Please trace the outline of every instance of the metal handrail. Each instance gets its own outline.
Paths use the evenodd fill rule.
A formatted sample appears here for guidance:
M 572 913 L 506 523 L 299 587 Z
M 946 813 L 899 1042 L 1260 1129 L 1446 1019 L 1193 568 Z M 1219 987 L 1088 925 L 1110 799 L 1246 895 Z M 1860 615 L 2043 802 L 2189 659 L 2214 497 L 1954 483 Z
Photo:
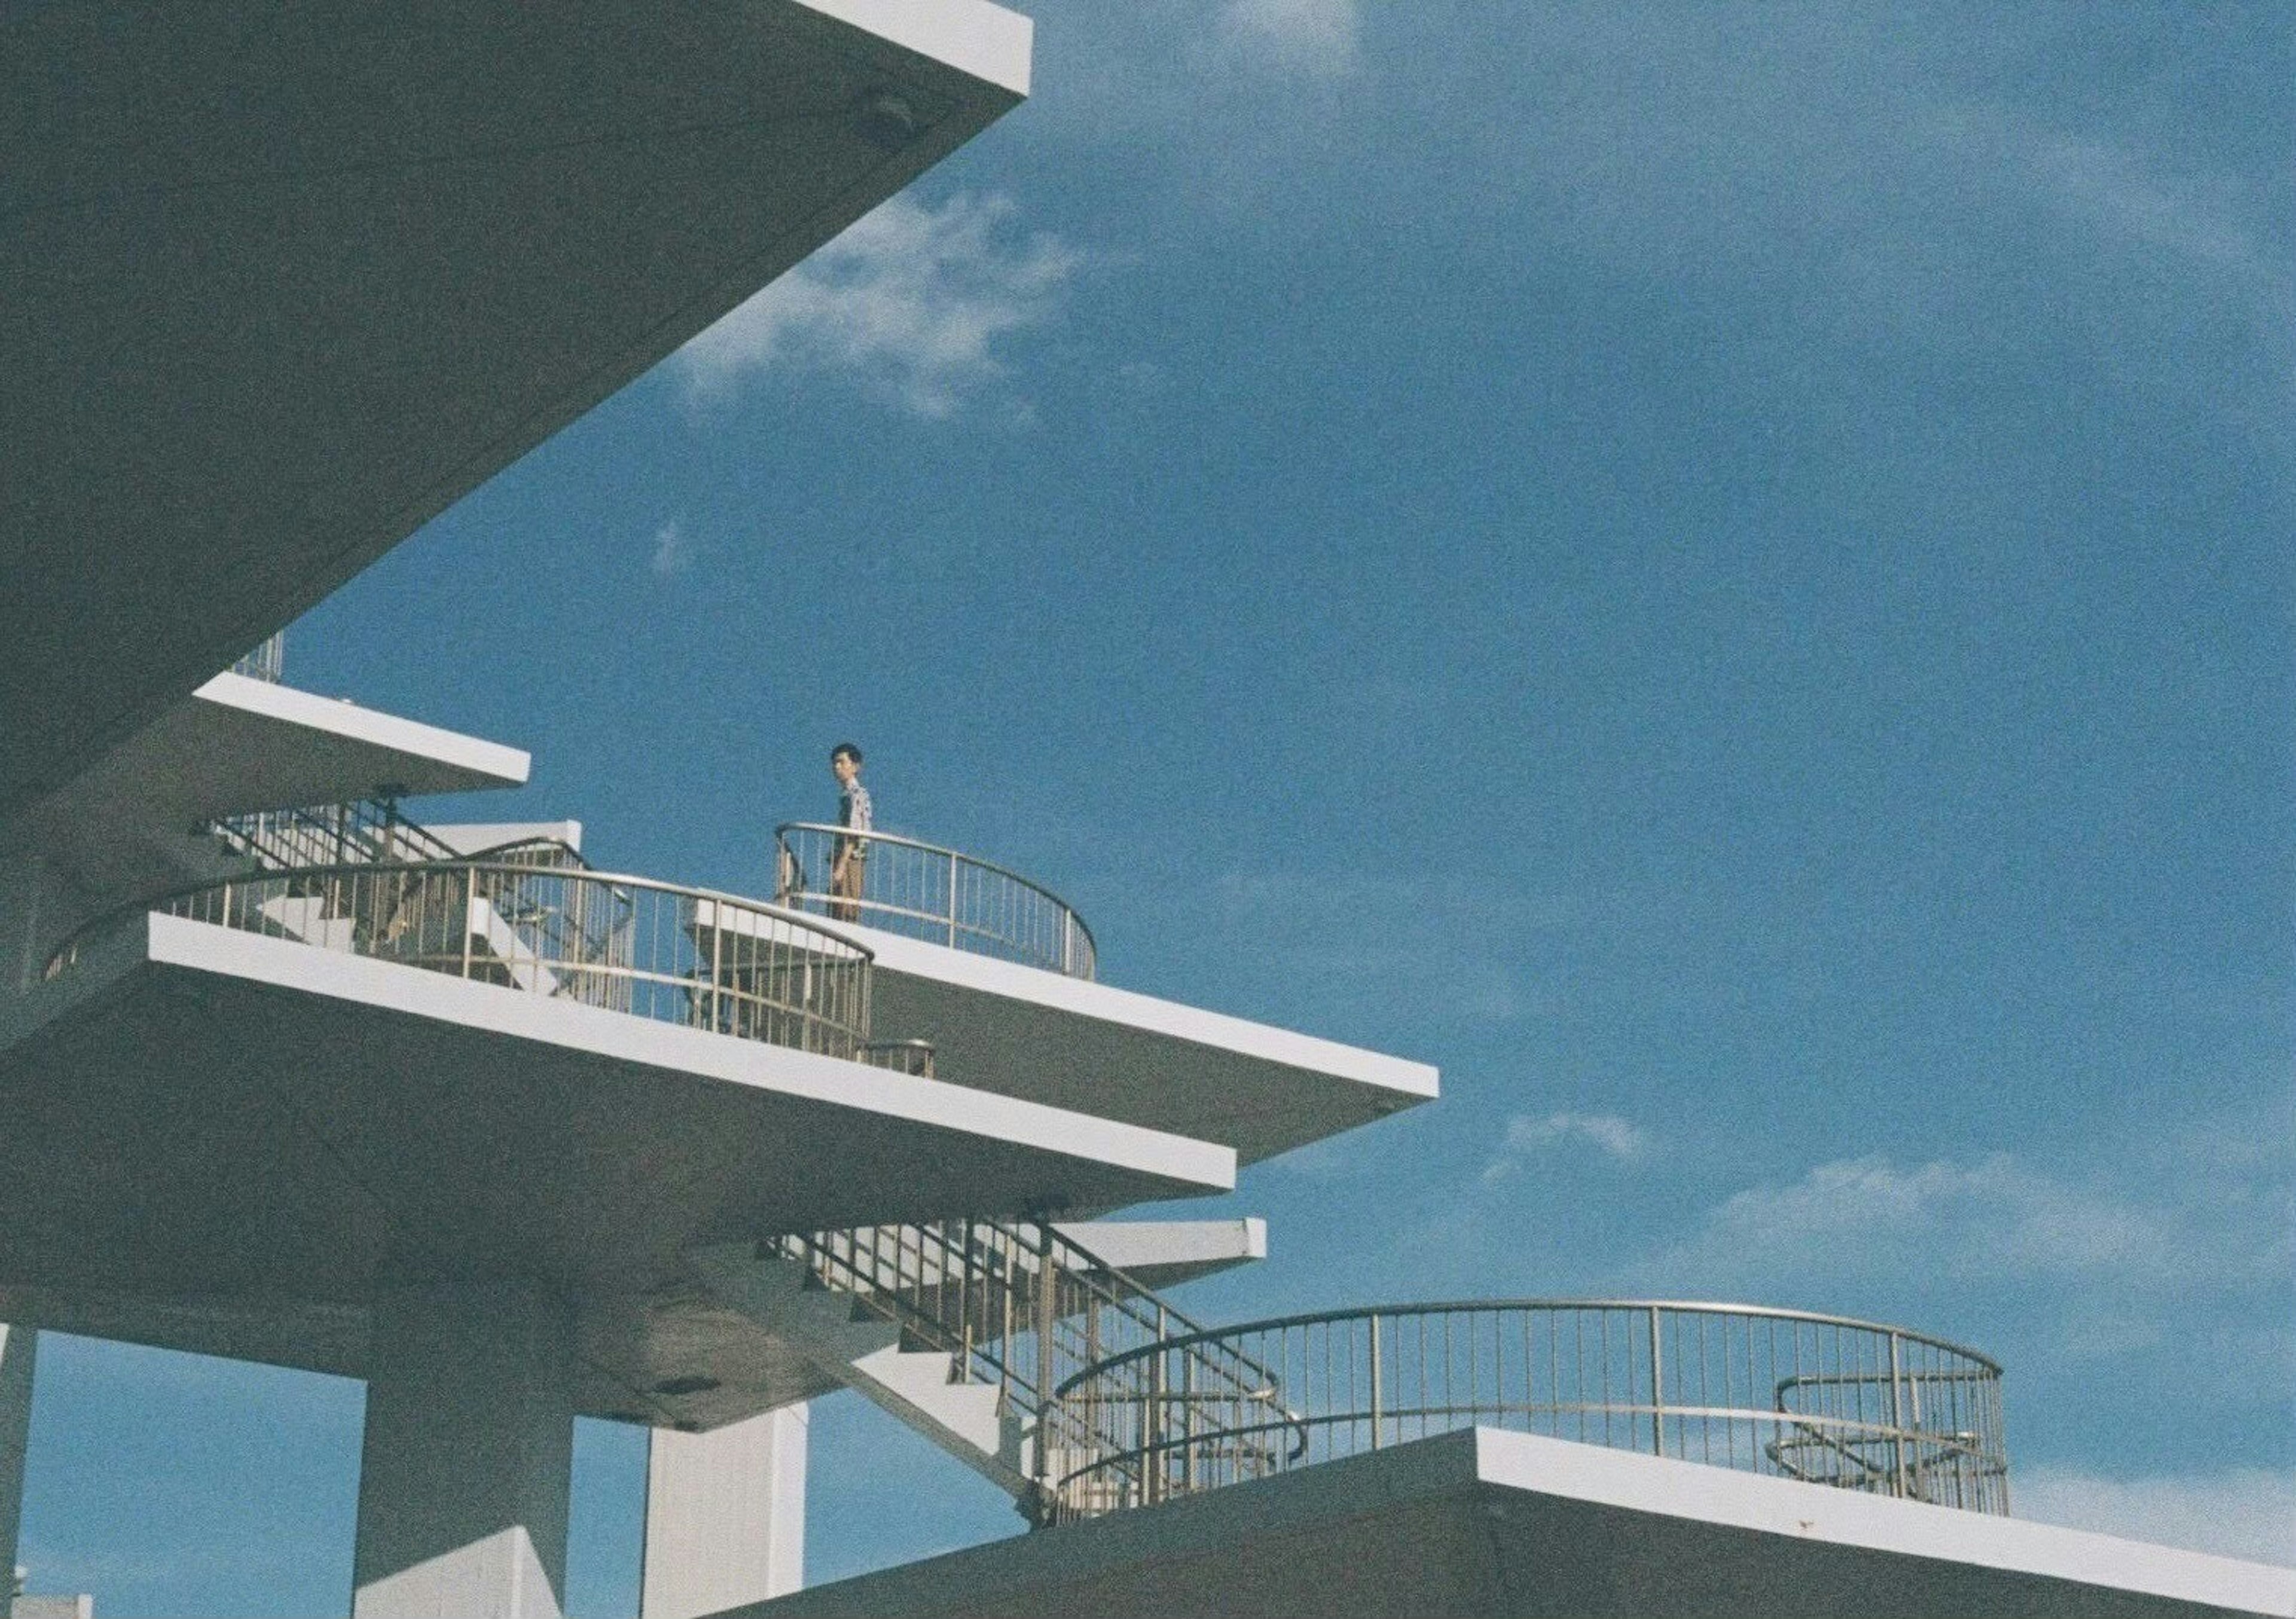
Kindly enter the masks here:
M 997 1387 L 1001 1408 L 1029 1425 L 1034 1511 L 1041 1521 L 1053 1521 L 1057 1480 L 1086 1468 L 1124 1474 L 1116 1488 L 1126 1504 L 1163 1498 L 1152 1479 L 1126 1473 L 1119 1445 L 1054 1392 L 1078 1371 L 1129 1345 L 1150 1351 L 1189 1337 L 1207 1344 L 1184 1356 L 1190 1382 L 1239 1406 L 1281 1411 L 1268 1370 L 1236 1355 L 1144 1284 L 1045 1221 L 964 1217 L 937 1222 L 796 1234 L 775 1239 L 778 1251 L 806 1266 L 821 1284 L 853 1296 L 857 1303 L 917 1339 L 950 1355 L 959 1378 Z
M 1040 883 L 991 862 L 902 835 L 873 830 L 861 834 L 832 823 L 791 821 L 775 827 L 776 899 L 783 904 L 1090 980 L 1096 974 L 1096 944 L 1089 927 L 1070 905 Z M 836 849 L 848 839 L 867 845 L 860 895 L 848 897 L 831 891 Z
M 1185 1493 L 1480 1423 L 2001 1515 L 2009 1509 L 1997 1363 L 1945 1338 L 1853 1318 L 1772 1307 L 1694 1301 L 1516 1299 L 1313 1312 L 1185 1335 L 1107 1356 L 1063 1381 L 1055 1397 L 1098 1431 L 1135 1436 L 1065 1473 L 1053 1486 L 1057 1522 L 1133 1505 L 1135 1480 L 1153 1480 L 1164 1496 Z M 1283 1417 L 1185 1386 L 1179 1360 L 1216 1345 L 1267 1369 L 1285 1392 Z
M 227 816 L 209 823 L 207 829 L 230 849 L 269 870 L 293 870 L 324 865 L 504 857 L 514 844 L 467 855 L 401 813 L 393 798 L 382 797 L 315 805 L 264 810 Z
M 639 877 L 521 861 L 469 858 L 413 862 L 359 862 L 255 872 L 177 887 L 106 912 L 78 928 L 48 957 L 45 977 L 70 971 L 90 940 L 136 916 L 157 912 L 721 1033 L 857 1060 L 870 1040 L 871 950 L 809 916 L 752 899 Z
M 275 633 L 256 647 L 234 662 L 230 669 L 231 673 L 275 683 L 281 682 L 283 671 L 283 631 Z

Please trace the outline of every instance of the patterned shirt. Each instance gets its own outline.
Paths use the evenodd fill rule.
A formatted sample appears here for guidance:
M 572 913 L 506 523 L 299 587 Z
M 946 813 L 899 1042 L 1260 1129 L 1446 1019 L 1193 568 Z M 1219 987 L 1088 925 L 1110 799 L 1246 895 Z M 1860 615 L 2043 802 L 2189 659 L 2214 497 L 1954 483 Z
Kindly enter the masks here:
M 839 826 L 858 832 L 865 832 L 873 829 L 873 812 L 872 800 L 866 788 L 857 779 L 841 788 L 839 803 Z M 849 854 L 853 857 L 865 856 L 868 843 L 864 838 L 855 838 L 849 840 Z

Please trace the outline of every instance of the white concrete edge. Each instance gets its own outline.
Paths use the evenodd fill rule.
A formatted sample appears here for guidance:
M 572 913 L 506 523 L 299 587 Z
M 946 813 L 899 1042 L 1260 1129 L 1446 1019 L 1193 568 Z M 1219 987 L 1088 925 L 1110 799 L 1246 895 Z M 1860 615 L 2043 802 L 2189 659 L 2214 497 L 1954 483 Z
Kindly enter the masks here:
M 1027 1149 L 1095 1162 L 1206 1190 L 1233 1190 L 1236 1158 L 1231 1148 L 861 1064 L 548 998 L 540 995 L 184 919 L 149 915 L 148 959 L 156 964 L 226 977 L 423 1017 L 643 1066 L 726 1081 L 801 1100 L 872 1112 Z
M 197 699 L 375 746 L 422 756 L 475 776 L 472 787 L 512 787 L 525 784 L 530 773 L 531 756 L 526 751 L 333 699 L 226 671 L 211 678 L 193 693 Z
M 807 9 L 874 35 L 898 46 L 1025 97 L 1030 91 L 1033 20 L 983 0 L 800 0 Z
M 863 926 L 839 924 L 876 953 L 878 968 L 1203 1045 L 1431 1100 L 1439 1094 L 1439 1072 L 1429 1065 L 1061 974 L 924 942 Z
M 1505 1430 L 1474 1429 L 1477 1476 L 1487 1484 L 1657 1515 L 1862 1549 L 1956 1562 L 2267 1615 L 2296 1615 L 2296 1571 L 2010 1517 L 2003 1517 Z
M 1054 1229 L 1119 1271 L 1177 1264 L 1234 1265 L 1267 1258 L 1267 1221 L 1256 1216 L 1239 1219 L 1197 1221 L 1095 1221 L 1056 1223 Z
M 578 820 L 554 822 L 463 823 L 422 822 L 424 830 L 455 850 L 465 855 L 475 854 L 512 842 L 530 839 L 554 839 L 579 852 L 584 827 Z

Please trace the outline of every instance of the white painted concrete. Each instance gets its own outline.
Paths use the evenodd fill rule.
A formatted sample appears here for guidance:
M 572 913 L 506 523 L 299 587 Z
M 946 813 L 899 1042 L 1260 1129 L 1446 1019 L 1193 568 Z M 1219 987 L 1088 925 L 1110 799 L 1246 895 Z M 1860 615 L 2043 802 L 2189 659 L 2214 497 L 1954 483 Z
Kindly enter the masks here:
M 1259 1216 L 1241 1219 L 1209 1221 L 1103 1221 L 1056 1223 L 1055 1229 L 1066 1239 L 1154 1292 L 1267 1258 L 1267 1222 Z
M 280 726 L 331 735 L 346 742 L 360 744 L 387 759 L 403 760 L 409 770 L 427 769 L 476 788 L 522 785 L 529 777 L 531 760 L 527 751 L 363 707 L 354 702 L 226 671 L 207 681 L 194 695 L 201 700 L 272 720 Z M 445 787 L 412 787 L 410 790 L 455 790 Z
M 24 1327 L 0 1321 L 0 1619 L 10 1619 L 20 1533 L 25 1465 L 38 1334 Z
M 764 1413 L 709 1433 L 690 1435 L 656 1427 L 650 1437 L 640 1619 L 697 1619 L 734 1607 L 796 1591 L 802 1587 L 809 1406 L 802 1403 Z
M 566 11 L 481 0 L 378 33 L 365 7 L 318 6 L 244 37 L 196 8 L 159 8 L 123 34 L 100 0 L 11 7 L 0 94 L 29 133 L 8 151 L 13 207 L 0 220 L 0 320 L 43 337 L 0 366 L 0 417 L 21 427 L 0 463 L 0 587 L 26 632 L 0 639 L 0 819 L 62 784 L 483 480 L 662 359 L 1015 104 L 1026 79 L 1026 26 L 978 0 L 760 0 L 671 11 L 636 2 Z M 882 95 L 905 98 L 918 115 L 906 138 L 862 115 Z
M 1247 1164 L 1358 1126 L 1438 1096 L 1439 1074 L 1426 1064 L 865 927 L 842 928 L 876 953 L 874 1001 L 879 1027 L 889 1036 L 922 1038 L 935 1044 L 939 1075 L 953 1083 L 1223 1142 Z
M 1004 1615 L 1017 1614 L 1316 1615 L 1524 1615 L 1691 1619 L 2178 1619 L 2296 1614 L 2296 1572 L 2022 1522 L 1513 1433 L 1475 1428 L 888 1570 L 740 1611 L 746 1615 Z
M 367 1394 L 354 1565 L 354 1619 L 560 1619 L 562 1601 L 571 1460 L 572 1321 L 565 1303 L 537 1288 L 502 1285 L 408 1287 L 378 1296 Z
M 578 1304 L 586 1367 L 578 1410 L 623 1419 L 713 1428 L 834 1386 L 693 1283 L 684 1256 L 693 1247 L 764 1234 L 1052 1205 L 1087 1209 L 1226 1190 L 1234 1181 L 1229 1149 L 869 1067 L 180 919 L 147 917 L 100 938 L 77 968 L 20 997 L 0 996 L 0 1069 L 19 1105 L 0 1140 L 0 1318 L 354 1375 L 365 1370 L 366 1296 L 401 1252 L 451 1254 L 461 1274 L 547 1276 Z
M 514 842 L 548 840 L 561 842 L 579 852 L 584 830 L 580 821 L 468 823 L 440 823 L 424 820 L 424 829 L 453 849 L 463 854 L 475 854 Z
M 213 838 L 194 835 L 193 828 L 233 814 L 361 799 L 390 788 L 409 795 L 513 787 L 528 778 L 529 756 L 519 749 L 240 675 L 225 674 L 175 704 L 67 782 L 0 824 L 0 849 L 37 854 L 62 881 L 46 910 L 47 944 L 97 910 L 235 870 Z
M 1195 1193 L 1233 1189 L 1235 1154 L 1226 1148 L 1121 1122 L 815 1054 L 301 944 L 174 917 L 147 918 L 149 961 L 582 1051 L 629 1064 L 709 1077 L 931 1127 L 1094 1160 L 1144 1177 L 1132 1196 L 1151 1197 L 1162 1190 L 1144 1182 L 1162 1179 L 1173 1192 Z M 915 1165 L 885 1166 L 907 1178 Z

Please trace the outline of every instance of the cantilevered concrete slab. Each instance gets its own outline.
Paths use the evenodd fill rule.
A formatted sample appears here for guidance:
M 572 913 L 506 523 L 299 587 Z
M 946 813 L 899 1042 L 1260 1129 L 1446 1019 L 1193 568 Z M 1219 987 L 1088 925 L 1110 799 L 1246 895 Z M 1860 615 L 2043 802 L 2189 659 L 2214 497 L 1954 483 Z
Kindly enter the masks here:
M 1246 1164 L 1339 1132 L 1437 1096 L 1439 1075 L 1430 1066 L 1084 980 L 849 924 L 847 929 L 876 952 L 875 1002 L 882 1027 L 932 1042 L 939 1076 L 972 1088 L 1087 1111 L 1230 1145 Z
M 72 969 L 0 1007 L 0 1318 L 356 1373 L 363 1305 L 376 1288 L 434 1278 L 537 1278 L 576 1303 L 587 1365 L 611 1374 L 580 1397 L 585 1410 L 709 1426 L 823 1391 L 818 1376 L 785 1365 L 694 1289 L 683 1255 L 694 1247 L 781 1232 L 1063 1206 L 1107 1206 L 1227 1190 L 1235 1161 L 1226 1148 L 825 1057 L 168 916 L 145 916 L 99 937 Z
M 227 673 L 215 676 L 65 785 L 0 825 L 0 855 L 14 849 L 37 849 L 70 879 L 84 899 L 99 904 L 156 892 L 188 878 L 170 862 L 174 844 L 193 827 L 233 814 L 350 801 L 388 792 L 407 795 L 512 787 L 526 781 L 531 761 L 522 750 L 275 683 Z
M 1028 91 L 1029 23 L 985 0 L 582 0 L 376 7 L 366 4 L 135 5 L 114 0 L 41 0 L 0 13 L 0 541 L 11 634 L 0 641 L 0 819 L 62 785 L 471 488 L 648 368 L 1015 104 Z
M 1267 1258 L 1267 1222 L 1256 1216 L 1240 1219 L 1210 1221 L 1098 1221 L 1061 1223 L 1056 1228 L 1060 1234 L 1148 1289 L 1158 1292 Z
M 1508 1615 L 1635 1619 L 2201 1619 L 2204 1615 L 2286 1615 L 2296 1611 L 2296 1572 L 2048 1526 L 1508 1432 L 1470 1429 L 1169 1503 L 963 1551 L 733 1611 L 750 1619 L 825 1615 L 1205 1615 L 1307 1616 Z

